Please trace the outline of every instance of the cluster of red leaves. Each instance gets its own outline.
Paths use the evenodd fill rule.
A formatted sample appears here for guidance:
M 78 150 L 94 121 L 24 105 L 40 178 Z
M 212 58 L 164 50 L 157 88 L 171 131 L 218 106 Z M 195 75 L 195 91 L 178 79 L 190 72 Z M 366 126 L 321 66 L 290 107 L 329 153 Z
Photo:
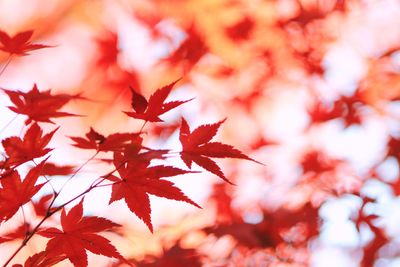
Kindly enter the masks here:
M 22 244 L 5 265 L 7 265 L 35 234 L 50 238 L 44 251 L 38 253 L 28 258 L 23 266 L 47 267 L 67 259 L 76 267 L 88 266 L 87 251 L 127 262 L 107 239 L 97 233 L 120 226 L 107 219 L 94 216 L 83 216 L 83 196 L 98 186 L 103 186 L 105 181 L 111 182 L 112 191 L 109 203 L 123 199 L 132 213 L 142 220 L 153 233 L 149 195 L 185 202 L 199 208 L 201 207 L 188 197 L 172 182 L 164 179 L 179 175 L 197 172 L 164 165 L 150 165 L 153 159 L 163 160 L 170 150 L 154 150 L 143 145 L 142 129 L 137 133 L 115 133 L 105 136 L 91 128 L 85 137 L 70 137 L 77 148 L 95 150 L 96 155 L 101 152 L 112 153 L 112 159 L 103 161 L 114 163 L 114 170 L 100 177 L 98 181 L 81 193 L 62 205 L 53 206 L 60 192 L 52 187 L 53 193 L 45 195 L 32 204 L 36 214 L 41 220 L 34 228 L 28 222 L 1 238 L 2 243 L 22 238 Z M 50 119 L 76 115 L 66 112 L 58 111 L 72 99 L 86 99 L 79 95 L 51 94 L 50 90 L 40 92 L 35 84 L 31 91 L 26 92 L 2 89 L 14 105 L 8 108 L 13 112 L 29 117 L 24 123 L 29 126 L 23 137 L 12 136 L 1 140 L 6 155 L 1 163 L 0 212 L 1 221 L 8 221 L 34 197 L 45 184 L 51 184 L 52 176 L 69 176 L 71 180 L 82 167 L 62 166 L 47 162 L 48 157 L 32 168 L 22 180 L 17 169 L 26 163 L 47 155 L 53 150 L 47 147 L 58 128 L 45 135 L 39 123 L 55 123 Z M 190 169 L 192 161 L 209 171 L 228 181 L 218 166 L 208 157 L 251 159 L 230 145 L 209 141 L 214 137 L 223 121 L 213 124 L 200 126 L 191 133 L 186 120 L 182 118 L 180 137 L 183 149 L 180 153 L 182 159 Z M 191 100 L 165 102 L 178 80 L 155 91 L 148 100 L 139 93 L 132 89 L 132 111 L 124 113 L 130 117 L 145 121 L 142 128 L 148 123 L 163 122 L 159 116 Z M 33 32 L 17 34 L 14 38 L 2 37 L 1 41 L 8 52 L 23 55 L 27 51 L 47 47 L 43 45 L 33 45 L 26 43 Z M 61 210 L 60 222 L 61 228 L 41 226 L 52 216 Z M 79 203 L 66 212 L 65 206 L 79 198 Z M 45 177 L 46 182 L 38 183 L 39 176 Z
M 165 19 L 176 18 L 188 22 L 180 25 L 187 38 L 163 60 L 170 66 L 179 66 L 182 71 L 197 69 L 193 76 L 211 73 L 206 62 L 203 70 L 199 65 L 208 60 L 208 55 L 222 56 L 223 66 L 214 73 L 211 79 L 218 81 L 226 78 L 238 81 L 243 76 L 256 82 L 247 81 L 251 88 L 243 94 L 233 95 L 230 104 L 242 108 L 250 120 L 254 119 L 254 110 L 258 109 L 258 105 L 270 97 L 268 90 L 280 79 L 286 80 L 291 75 L 293 70 L 306 75 L 304 80 L 299 79 L 299 87 L 310 84 L 315 85 L 312 81 L 325 82 L 326 67 L 325 63 L 326 45 L 331 43 L 336 36 L 327 30 L 326 26 L 336 19 L 346 17 L 353 5 L 357 6 L 362 1 L 309 1 L 295 0 L 287 2 L 293 12 L 277 18 L 270 30 L 278 33 L 276 44 L 270 46 L 268 41 L 260 48 L 261 37 L 255 38 L 256 33 L 271 21 L 261 21 L 255 9 L 253 14 L 247 12 L 252 8 L 243 1 L 223 5 L 219 0 L 215 5 L 226 11 L 237 5 L 241 15 L 224 23 L 221 36 L 216 36 L 222 29 L 211 29 L 207 26 L 201 27 L 201 19 L 195 20 L 198 24 L 189 22 L 195 17 L 185 18 L 185 11 L 165 12 Z M 360 266 L 372 266 L 397 243 L 386 232 L 385 227 L 378 223 L 381 216 L 364 208 L 375 203 L 376 199 L 370 199 L 362 189 L 370 180 L 377 180 L 392 189 L 394 196 L 398 197 L 400 190 L 400 177 L 390 180 L 379 176 L 377 169 L 392 158 L 396 161 L 394 169 L 400 167 L 400 142 L 397 132 L 388 136 L 386 151 L 373 167 L 355 175 L 359 184 L 350 188 L 340 188 L 342 180 L 351 180 L 348 176 L 354 174 L 354 163 L 345 158 L 333 157 L 313 143 L 311 147 L 307 147 L 297 163 L 300 170 L 294 189 L 308 187 L 312 194 L 322 188 L 326 193 L 324 197 L 315 202 L 310 198 L 294 201 L 296 208 L 288 208 L 282 207 L 272 210 L 259 203 L 263 211 L 263 217 L 260 223 L 248 223 L 243 218 L 245 212 L 234 210 L 231 204 L 231 199 L 222 189 L 212 196 L 218 208 L 216 214 L 224 217 L 212 227 L 205 228 L 208 235 L 213 235 L 211 229 L 218 229 L 216 236 L 233 236 L 238 242 L 237 247 L 247 247 L 245 251 L 237 249 L 220 266 L 296 266 L 309 266 L 309 261 L 296 259 L 296 252 L 310 253 L 313 249 L 311 243 L 320 233 L 322 221 L 318 214 L 320 207 L 330 198 L 339 199 L 351 196 L 363 202 L 352 219 L 358 231 L 362 225 L 374 235 L 371 240 L 359 245 L 358 249 L 362 256 Z M 323 86 L 319 94 L 312 90 L 309 92 L 313 100 L 312 106 L 305 110 L 309 117 L 309 125 L 304 129 L 304 133 L 312 138 L 317 131 L 328 125 L 340 122 L 343 127 L 343 133 L 356 129 L 364 129 L 370 118 L 376 115 L 392 119 L 389 109 L 398 105 L 399 95 L 397 88 L 398 80 L 397 64 L 393 63 L 393 69 L 388 71 L 388 62 L 395 61 L 394 53 L 398 53 L 399 46 L 381 50 L 381 56 L 372 55 L 370 65 L 382 65 L 383 69 L 369 74 L 357 83 L 353 93 L 343 95 L 332 89 L 335 95 L 333 100 L 327 100 Z M 207 127 L 203 130 L 197 129 L 191 132 L 186 122 L 182 122 L 180 128 L 180 138 L 183 148 L 180 156 L 189 168 L 193 162 L 208 171 L 224 179 L 212 158 L 219 155 L 213 153 L 214 147 L 222 145 L 213 145 L 207 133 L 218 130 L 218 123 L 199 127 Z M 252 65 L 260 74 L 246 76 L 245 71 L 231 66 L 222 53 L 213 46 L 213 39 L 224 40 L 219 49 L 228 49 L 229 45 L 224 38 L 231 40 L 237 50 L 257 54 L 252 63 L 246 62 L 240 66 Z M 149 12 L 135 15 L 152 30 L 164 18 Z M 279 145 L 262 136 L 251 145 L 256 149 L 263 148 L 267 149 L 272 145 Z M 250 259 L 258 252 L 263 255 L 263 262 L 257 265 Z M 163 266 L 163 256 L 159 257 L 151 261 L 152 266 Z M 270 223 L 271 232 L 260 231 L 260 225 Z M 184 2 L 178 6 L 192 14 L 190 0 L 187 8 Z M 259 56 L 266 62 L 267 68 L 260 70 Z M 275 242 L 260 242 L 259 237 L 268 237 Z M 184 260 L 185 251 L 176 256 L 175 261 Z M 210 6 L 200 6 L 197 16 L 206 10 Z M 158 0 L 156 5 L 168 5 L 168 1 Z M 287 199 L 298 198 L 289 194 L 281 197 Z M 149 258 L 140 263 L 147 267 Z M 205 31 L 204 36 L 199 34 L 199 27 Z M 275 206 L 277 203 L 267 203 L 266 206 Z M 158 31 L 154 38 L 161 38 Z M 245 50 L 246 45 L 255 49 Z M 173 247 L 179 247 L 179 239 Z M 366 235 L 360 231 L 361 239 Z M 217 28 L 216 23 L 210 23 L 213 27 Z M 279 13 L 281 6 L 274 11 Z M 273 221 L 279 221 L 275 227 Z M 280 221 L 280 214 L 285 214 Z M 197 260 L 204 263 L 208 260 Z M 207 17 L 206 24 L 210 22 Z M 297 235 L 304 237 L 292 237 Z
M 102 176 L 88 191 L 107 182 L 112 189 L 110 204 L 122 199 L 131 211 L 152 231 L 150 195 L 156 196 L 198 205 L 181 191 L 169 178 L 194 172 L 192 168 L 193 163 L 227 182 L 215 185 L 210 199 L 215 205 L 215 222 L 197 229 L 206 237 L 204 243 L 226 237 L 233 239 L 235 244 L 218 263 L 198 247 L 189 248 L 182 245 L 180 236 L 175 243 L 164 244 L 161 255 L 147 255 L 142 258 L 128 258 L 129 262 L 137 266 L 252 266 L 310 266 L 309 257 L 321 231 L 323 222 L 319 214 L 320 207 L 328 200 L 351 196 L 361 201 L 361 205 L 351 219 L 362 240 L 366 228 L 372 235 L 371 239 L 359 245 L 358 249 L 361 254 L 360 266 L 366 267 L 373 266 L 388 250 L 382 249 L 396 243 L 379 222 L 380 215 L 369 208 L 379 202 L 362 191 L 364 184 L 373 179 L 389 187 L 397 198 L 400 194 L 400 177 L 389 181 L 380 175 L 378 168 L 393 158 L 397 169 L 400 165 L 400 141 L 397 133 L 390 133 L 384 154 L 373 167 L 357 177 L 360 182 L 355 188 L 339 190 L 340 177 L 351 164 L 344 158 L 337 159 L 315 146 L 305 149 L 298 160 L 299 176 L 293 185 L 294 189 L 307 187 L 312 191 L 300 201 L 297 195 L 288 193 L 281 197 L 290 202 L 282 204 L 256 203 L 259 217 L 256 222 L 249 220 L 245 211 L 237 209 L 230 183 L 236 182 L 234 175 L 226 175 L 214 160 L 227 157 L 255 161 L 232 146 L 212 141 L 224 120 L 215 123 L 202 125 L 191 131 L 187 120 L 177 118 L 172 124 L 164 124 L 161 115 L 191 100 L 166 101 L 178 80 L 156 91 L 148 98 L 144 96 L 140 83 L 149 78 L 132 69 L 127 70 L 118 62 L 122 56 L 118 33 L 108 31 L 96 40 L 99 54 L 88 77 L 101 77 L 95 87 L 101 86 L 132 94 L 131 110 L 124 113 L 131 118 L 144 121 L 151 136 L 161 138 L 178 131 L 182 149 L 178 154 L 188 169 L 182 169 L 158 163 L 165 158 L 177 155 L 167 150 L 155 150 L 144 145 L 146 135 L 141 132 L 101 134 L 91 128 L 85 136 L 70 137 L 77 148 L 90 150 L 111 156 L 102 160 L 111 164 L 113 171 Z M 158 0 L 148 4 L 143 12 L 134 10 L 134 16 L 151 32 L 151 38 L 171 43 L 170 53 L 158 61 L 157 67 L 165 67 L 165 77 L 175 77 L 184 71 L 189 81 L 205 74 L 215 80 L 241 80 L 249 70 L 255 75 L 245 80 L 249 90 L 244 93 L 229 89 L 228 105 L 232 104 L 250 118 L 254 115 L 255 107 L 271 96 L 267 91 L 281 80 L 294 82 L 292 73 L 304 75 L 303 80 L 298 80 L 301 87 L 314 81 L 325 81 L 325 54 L 334 34 L 327 29 L 329 22 L 348 15 L 349 8 L 357 6 L 358 0 L 309 1 L 295 0 L 290 2 L 292 15 L 263 16 L 247 1 L 216 1 L 211 4 L 205 1 L 174 1 L 175 9 L 170 9 L 171 1 Z M 26 207 L 32 197 L 40 195 L 40 189 L 50 183 L 54 175 L 74 177 L 79 168 L 74 166 L 58 166 L 44 160 L 25 175 L 19 175 L 19 167 L 47 155 L 53 150 L 47 147 L 57 129 L 45 134 L 39 124 L 57 118 L 76 115 L 59 110 L 70 101 L 84 98 L 79 95 L 52 94 L 49 90 L 40 92 L 35 84 L 30 92 L 3 89 L 14 105 L 8 109 L 28 117 L 25 122 L 28 127 L 23 137 L 13 136 L 2 140 L 5 154 L 1 164 L 0 213 L 3 221 L 10 219 L 19 210 Z M 114 266 L 125 265 L 125 261 L 108 240 L 97 234 L 102 231 L 110 231 L 118 225 L 104 218 L 83 215 L 82 195 L 72 200 L 82 200 L 66 213 L 65 205 L 55 206 L 54 201 L 59 192 L 53 192 L 31 202 L 37 217 L 44 220 L 61 210 L 60 226 L 48 228 L 28 222 L 3 235 L 0 242 L 22 239 L 24 246 L 36 232 L 50 239 L 45 250 L 29 257 L 23 266 L 50 266 L 67 259 L 76 266 L 87 266 L 87 251 L 119 260 Z M 396 46 L 368 59 L 377 68 L 360 81 L 354 93 L 347 95 L 338 94 L 330 101 L 312 91 L 313 105 L 307 109 L 309 124 L 303 132 L 311 135 L 334 121 L 342 123 L 344 132 L 353 127 L 363 127 L 371 114 L 379 110 L 379 116 L 388 117 L 387 107 L 399 100 L 397 66 L 390 71 L 387 62 L 400 48 Z M 29 31 L 12 36 L 0 31 L 0 49 L 12 57 L 24 55 L 33 50 L 48 47 L 30 42 L 33 32 Z M 177 46 L 159 26 L 164 21 L 176 23 L 184 37 Z M 279 148 L 280 144 L 260 133 L 249 146 L 255 150 L 269 149 L 272 144 Z M 322 189 L 326 195 L 316 201 L 308 196 Z M 261 1 L 262 9 L 283 3 Z M 218 22 L 227 14 L 233 15 L 228 21 Z M 153 5 L 161 8 L 156 12 L 148 12 Z M 50 182 L 38 182 L 40 175 Z M 204 13 L 216 12 L 204 19 Z M 226 51 L 235 52 L 231 58 Z M 156 160 L 158 165 L 151 164 Z

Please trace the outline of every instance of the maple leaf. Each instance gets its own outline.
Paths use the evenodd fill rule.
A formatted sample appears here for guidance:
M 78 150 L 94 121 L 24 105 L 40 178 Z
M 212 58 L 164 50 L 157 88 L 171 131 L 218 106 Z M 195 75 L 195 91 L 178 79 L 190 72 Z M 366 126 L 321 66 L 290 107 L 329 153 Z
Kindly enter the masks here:
M 33 207 L 37 217 L 38 216 L 44 217 L 47 215 L 49 206 L 50 204 L 50 200 L 55 197 L 54 196 L 53 194 L 48 194 L 43 196 L 37 201 L 32 201 Z M 42 174 L 43 176 L 43 171 L 45 167 L 45 165 L 42 170 Z
M 51 89 L 41 92 L 39 91 L 35 83 L 33 87 L 29 92 L 14 91 L 5 89 L 2 89 L 9 97 L 14 106 L 7 107 L 14 112 L 18 114 L 22 114 L 28 116 L 28 118 L 25 122 L 26 125 L 30 124 L 32 121 L 41 122 L 53 123 L 49 118 L 56 118 L 70 116 L 79 116 L 79 115 L 58 111 L 61 108 L 71 100 L 74 99 L 87 99 L 78 94 L 74 95 L 62 94 L 51 94 Z
M 251 36 L 251 31 L 253 30 L 255 22 L 251 18 L 247 17 L 245 17 L 240 21 L 235 24 L 235 25 L 228 27 L 225 31 L 228 37 L 229 37 L 234 41 L 239 41 L 247 39 Z
M 99 57 L 96 63 L 97 65 L 101 67 L 106 68 L 117 63 L 118 53 L 119 55 L 118 40 L 118 36 L 115 32 L 108 31 L 105 35 L 107 36 L 100 39 L 96 39 L 96 42 L 98 46 L 99 52 Z
M 13 241 L 17 239 L 24 239 L 29 233 L 32 229 L 30 225 L 28 224 L 21 224 L 20 226 L 7 233 L 3 233 L 1 239 L 0 238 L 0 243 L 3 243 Z
M 45 155 L 53 149 L 45 148 L 58 128 L 49 133 L 42 136 L 43 132 L 37 123 L 33 123 L 30 127 L 26 132 L 23 139 L 16 136 L 9 137 L 3 140 L 2 144 L 6 153 L 8 157 L 3 164 L 2 167 L 5 168 L 18 165 L 31 160 L 35 158 L 41 157 Z
M 36 185 L 37 180 L 40 175 L 45 161 L 43 161 L 35 167 L 30 170 L 22 182 L 19 174 L 15 169 L 7 173 L 7 175 L 3 176 L 1 180 L 0 197 L 0 220 L 7 220 L 11 218 L 18 210 L 22 206 L 26 203 L 30 201 L 33 196 L 41 189 L 44 184 Z
M 71 208 L 67 214 L 64 208 L 62 209 L 61 216 L 61 222 L 62 230 L 52 227 L 39 231 L 38 234 L 47 238 L 52 238 L 47 242 L 46 251 L 49 255 L 65 255 L 75 267 L 81 267 L 88 266 L 87 255 L 86 250 L 96 254 L 102 255 L 119 259 L 124 259 L 109 240 L 97 234 L 99 232 L 107 230 L 121 225 L 116 224 L 109 220 L 101 217 L 91 216 L 83 216 L 83 198 L 77 205 Z
M 182 104 L 192 100 L 192 99 L 187 100 L 183 101 L 173 101 L 164 103 L 171 91 L 174 86 L 180 79 L 178 79 L 170 84 L 163 87 L 155 91 L 150 97 L 148 102 L 145 97 L 138 93 L 131 87 L 132 97 L 132 107 L 134 110 L 134 112 L 123 112 L 131 117 L 138 119 L 143 120 L 150 122 L 162 122 L 164 121 L 158 117 L 170 110 L 179 106 Z
M 0 30 L 0 50 L 2 50 L 11 54 L 22 55 L 20 56 L 27 55 L 29 54 L 27 52 L 34 50 L 51 47 L 51 46 L 44 45 L 40 44 L 32 44 L 29 40 L 32 36 L 34 31 L 32 30 L 22 32 L 18 33 L 12 37 L 11 37 L 5 32 Z
M 62 166 L 54 164 L 55 163 L 46 162 L 43 167 L 42 174 L 44 176 L 64 176 L 72 174 L 75 170 L 75 166 L 69 165 L 64 165 Z
M 203 256 L 193 249 L 182 248 L 180 244 L 176 244 L 168 249 L 163 249 L 163 254 L 158 257 L 151 255 L 146 256 L 144 260 L 135 264 L 139 267 L 170 267 L 172 266 L 177 267 L 181 266 L 202 267 L 202 260 Z
M 160 178 L 174 176 L 193 172 L 169 166 L 164 166 L 164 165 L 148 167 L 149 161 L 130 161 L 127 165 L 121 164 L 122 156 L 115 155 L 114 163 L 117 167 L 120 178 L 113 176 L 106 178 L 116 183 L 112 184 L 112 194 L 109 203 L 119 200 L 124 199 L 130 210 L 145 223 L 151 232 L 153 232 L 153 227 L 151 221 L 151 210 L 149 194 L 164 198 L 186 202 L 200 208 L 200 206 L 190 199 L 178 188 L 171 182 Z
M 340 105 L 336 104 L 329 107 L 324 104 L 321 102 L 316 102 L 312 107 L 308 109 L 308 111 L 310 118 L 310 127 L 312 123 L 313 124 L 317 124 L 326 122 L 333 119 L 340 118 L 342 115 L 342 108 L 340 108 Z
M 164 59 L 169 65 L 174 66 L 182 66 L 186 72 L 193 68 L 194 66 L 209 50 L 205 41 L 203 37 L 196 28 L 193 23 L 186 31 L 187 37 L 180 45 L 176 50 L 172 52 L 170 56 Z
M 118 133 L 112 134 L 106 137 L 103 135 L 97 132 L 91 127 L 89 132 L 86 135 L 86 139 L 81 137 L 69 137 L 75 142 L 73 146 L 83 149 L 94 149 L 98 151 L 121 151 L 125 149 L 128 144 L 131 144 L 138 140 L 138 134 L 128 133 Z
M 302 167 L 302 170 L 304 175 L 309 174 L 315 175 L 320 174 L 324 172 L 334 171 L 338 164 L 340 164 L 342 161 L 335 159 L 329 158 L 324 152 L 316 150 L 310 150 L 305 153 L 302 157 L 300 163 Z
M 13 267 L 50 267 L 56 265 L 57 263 L 62 261 L 66 259 L 66 255 L 48 255 L 47 251 L 42 251 L 31 256 L 25 261 L 24 265 L 18 264 L 14 264 Z
M 253 161 L 262 164 L 254 160 L 244 154 L 239 150 L 230 145 L 225 144 L 218 142 L 210 142 L 211 140 L 216 134 L 219 128 L 225 119 L 213 124 L 206 124 L 200 126 L 191 132 L 188 124 L 184 118 L 182 120 L 179 138 L 182 145 L 182 150 L 180 153 L 181 158 L 187 166 L 190 169 L 193 161 L 194 162 L 201 167 L 230 183 L 233 183 L 227 179 L 217 164 L 209 158 L 239 158 Z

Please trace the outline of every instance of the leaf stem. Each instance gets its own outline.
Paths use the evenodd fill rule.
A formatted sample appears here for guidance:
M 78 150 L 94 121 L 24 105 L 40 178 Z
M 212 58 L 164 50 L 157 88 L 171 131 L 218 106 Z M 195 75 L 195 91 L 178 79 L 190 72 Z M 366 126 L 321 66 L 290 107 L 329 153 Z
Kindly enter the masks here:
M 52 189 L 54 195 L 58 195 L 58 193 L 55 189 L 51 182 L 51 179 L 49 178 L 45 175 L 40 175 L 43 176 L 45 179 L 49 184 Z M 32 161 L 35 165 L 35 166 L 39 166 L 38 165 L 33 158 Z
M 100 151 L 98 149 L 94 155 L 93 155 L 88 159 L 80 166 L 76 170 L 67 180 L 61 187 L 59 191 L 59 193 L 64 189 L 67 184 L 68 183 L 78 174 L 81 169 L 85 166 L 98 155 Z M 57 195 L 52 202 L 53 203 L 59 194 L 57 194 Z
M 0 129 L 0 134 L 2 134 L 15 120 L 18 116 L 20 114 L 16 114 L 9 122 Z
M 12 59 L 12 54 L 10 54 L 7 59 L 6 63 L 5 63 L 0 71 L 0 76 L 2 75 L 10 63 Z

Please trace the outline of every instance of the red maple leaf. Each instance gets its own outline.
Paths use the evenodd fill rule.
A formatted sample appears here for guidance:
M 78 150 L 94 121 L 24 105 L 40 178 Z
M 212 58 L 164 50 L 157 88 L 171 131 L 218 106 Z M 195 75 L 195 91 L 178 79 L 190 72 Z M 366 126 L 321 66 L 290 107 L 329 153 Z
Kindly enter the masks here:
M 310 117 L 310 126 L 313 124 L 317 124 L 326 122 L 341 117 L 343 112 L 342 113 L 342 108 L 337 104 L 330 106 L 328 106 L 323 103 L 318 101 L 312 107 L 308 109 L 308 113 Z
M 67 214 L 64 208 L 62 209 L 61 216 L 61 222 L 62 230 L 53 227 L 42 230 L 38 234 L 51 239 L 47 242 L 46 251 L 48 255 L 65 255 L 75 267 L 81 267 L 88 266 L 87 255 L 86 249 L 87 250 L 93 253 L 119 259 L 124 259 L 109 240 L 97 234 L 99 232 L 104 231 L 119 226 L 119 225 L 107 219 L 94 216 L 83 216 L 83 199 L 80 203 L 73 207 Z
M 253 161 L 258 163 L 260 163 L 250 158 L 237 149 L 232 146 L 218 142 L 210 142 L 211 140 L 216 134 L 220 126 L 226 120 L 223 120 L 213 124 L 206 124 L 200 126 L 191 132 L 188 124 L 183 117 L 182 120 L 179 139 L 182 145 L 182 151 L 180 154 L 181 158 L 189 169 L 193 161 L 201 167 L 218 176 L 227 182 L 231 183 L 225 176 L 217 164 L 209 158 L 239 158 Z
M 203 256 L 198 252 L 194 249 L 188 248 L 184 248 L 180 245 L 178 241 L 175 245 L 168 249 L 163 249 L 163 254 L 158 256 L 150 255 L 146 255 L 145 259 L 135 264 L 139 267 L 170 267 L 174 266 L 175 267 L 184 266 L 199 267 L 203 266 L 202 261 Z
M 43 196 L 37 201 L 32 201 L 33 207 L 37 217 L 38 216 L 44 217 L 48 214 L 50 202 L 53 197 L 54 199 L 54 195 L 52 194 L 48 194 Z M 44 175 L 43 173 L 44 167 L 43 167 L 42 171 L 42 175 Z
M 115 32 L 108 31 L 103 38 L 96 39 L 96 42 L 98 46 L 99 52 L 98 58 L 96 64 L 97 65 L 101 67 L 106 68 L 117 63 L 118 53 L 119 55 L 118 40 L 118 36 Z
M 12 37 L 11 37 L 5 32 L 0 30 L 0 50 L 2 50 L 8 53 L 13 54 L 24 56 L 22 55 L 28 55 L 27 51 L 28 52 L 34 50 L 50 47 L 52 46 L 50 46 L 39 44 L 32 44 L 32 43 L 28 41 L 30 40 L 32 36 L 34 31 L 32 30 L 22 32 L 18 33 Z
M 94 149 L 98 151 L 121 151 L 125 149 L 128 144 L 131 144 L 138 140 L 141 140 L 141 138 L 138 138 L 138 134 L 130 133 L 118 133 L 112 134 L 106 137 L 103 135 L 97 132 L 91 127 L 90 130 L 86 135 L 86 139 L 81 137 L 69 137 L 75 142 L 73 146 L 83 149 Z
M 13 267 L 51 267 L 62 261 L 66 259 L 66 256 L 62 254 L 63 255 L 48 255 L 47 251 L 42 251 L 31 256 L 25 261 L 24 265 L 20 264 L 14 264 Z
M 40 122 L 54 123 L 49 118 L 56 118 L 68 116 L 79 116 L 71 113 L 57 111 L 60 109 L 72 99 L 86 99 L 78 94 L 74 95 L 62 94 L 51 94 L 51 90 L 47 90 L 40 93 L 35 83 L 33 87 L 29 92 L 14 91 L 5 89 L 2 89 L 9 97 L 14 106 L 7 107 L 14 112 L 18 114 L 28 115 L 28 119 L 24 123 L 28 125 L 33 121 Z
M 242 20 L 231 26 L 225 29 L 225 32 L 229 38 L 230 37 L 233 41 L 240 41 L 248 39 L 251 35 L 251 32 L 254 28 L 255 24 L 254 20 L 248 17 L 244 17 Z
M 155 91 L 150 97 L 148 102 L 145 97 L 138 93 L 131 87 L 132 97 L 132 107 L 134 110 L 134 112 L 124 112 L 129 116 L 138 119 L 144 120 L 150 122 L 163 122 L 163 120 L 159 118 L 159 116 L 182 104 L 193 99 L 182 101 L 173 101 L 164 103 L 166 99 L 170 93 L 173 87 L 180 79 L 178 79 L 170 84 L 163 87 Z
M 69 165 L 64 165 L 62 166 L 54 164 L 55 163 L 46 162 L 44 166 L 43 165 L 42 175 L 45 176 L 64 176 L 68 175 L 73 174 L 75 170 L 75 166 Z
M 310 175 L 308 174 L 315 175 L 320 174 L 324 172 L 333 171 L 342 161 L 328 157 L 324 152 L 316 150 L 309 150 L 303 155 L 302 156 L 300 163 L 302 167 L 303 174 L 306 175 Z
M 200 33 L 196 28 L 193 23 L 186 31 L 187 37 L 180 45 L 176 50 L 171 53 L 168 57 L 164 59 L 169 65 L 174 66 L 183 66 L 185 73 L 194 67 L 194 66 L 209 50 L 203 36 Z
M 37 180 L 41 173 L 42 168 L 45 162 L 43 161 L 35 167 L 30 170 L 22 182 L 19 174 L 15 169 L 7 173 L 7 175 L 3 176 L 1 180 L 0 197 L 0 221 L 7 220 L 11 218 L 18 210 L 22 206 L 26 203 L 30 201 L 33 196 L 39 191 L 44 184 L 36 185 Z
M 49 133 L 42 136 L 43 132 L 38 124 L 34 123 L 30 127 L 26 132 L 22 140 L 20 137 L 15 136 L 9 137 L 3 140 L 2 144 L 8 157 L 3 163 L 2 168 L 6 168 L 19 165 L 31 160 L 35 158 L 41 157 L 45 155 L 53 149 L 45 148 L 50 141 L 53 135 L 57 130 L 58 128 Z
M 149 194 L 164 198 L 186 202 L 200 208 L 200 206 L 190 199 L 178 188 L 171 182 L 160 178 L 169 177 L 184 174 L 192 172 L 173 167 L 164 165 L 148 167 L 150 160 L 142 159 L 133 160 L 133 157 L 126 165 L 122 160 L 126 159 L 121 155 L 116 154 L 114 157 L 114 163 L 118 171 L 120 178 L 113 176 L 107 178 L 115 183 L 112 186 L 112 194 L 110 199 L 110 203 L 122 199 L 124 199 L 130 210 L 135 214 L 147 225 L 151 232 L 153 232 L 153 227 L 151 221 L 151 210 Z
M 3 233 L 1 237 L 0 238 L 0 243 L 3 243 L 13 241 L 19 239 L 23 239 L 29 234 L 32 229 L 30 225 L 24 223 L 19 226 L 11 231 L 7 232 L 8 233 Z

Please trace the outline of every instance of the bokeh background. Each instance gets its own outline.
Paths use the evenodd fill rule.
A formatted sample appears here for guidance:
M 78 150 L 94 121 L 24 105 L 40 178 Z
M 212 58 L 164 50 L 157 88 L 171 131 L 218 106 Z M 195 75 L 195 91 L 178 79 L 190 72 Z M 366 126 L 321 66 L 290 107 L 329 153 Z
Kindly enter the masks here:
M 142 124 L 125 116 L 121 111 L 131 110 L 129 85 L 148 97 L 155 89 L 182 77 L 171 95 L 171 99 L 195 99 L 164 116 L 166 123 L 147 127 L 147 145 L 156 148 L 170 148 L 179 152 L 178 132 L 180 119 L 184 115 L 192 127 L 228 118 L 215 139 L 235 146 L 267 166 L 262 166 L 249 161 L 225 159 L 218 161 L 224 172 L 237 186 L 222 184 L 220 179 L 206 172 L 174 178 L 174 182 L 190 197 L 202 205 L 203 209 L 199 210 L 186 204 L 158 198 L 151 198 L 155 233 L 151 235 L 142 222 L 129 212 L 123 202 L 108 206 L 109 189 L 93 192 L 85 198 L 85 209 L 87 213 L 111 218 L 124 226 L 119 233 L 107 234 L 122 254 L 140 266 L 400 266 L 399 249 L 400 217 L 399 140 L 400 58 L 400 1 L 388 0 L 156 0 L 149 1 L 133 0 L 0 0 L 0 29 L 11 34 L 31 29 L 35 31 L 33 41 L 56 46 L 51 48 L 34 51 L 29 56 L 13 59 L 0 78 L 1 88 L 29 91 L 35 82 L 41 90 L 51 89 L 55 92 L 81 93 L 91 100 L 69 104 L 66 110 L 86 116 L 56 120 L 61 127 L 55 137 L 51 159 L 60 164 L 81 165 L 92 154 L 69 146 L 71 141 L 64 136 L 82 136 L 91 126 L 103 134 L 138 130 Z M 93 160 L 66 187 L 59 201 L 63 203 L 109 169 L 107 165 Z M 0 128 L 16 116 L 5 107 L 10 104 L 6 95 L 0 94 Z M 23 117 L 18 117 L 0 133 L 2 138 L 23 133 Z M 18 258 L 19 263 L 44 245 L 40 237 L 34 239 Z M 95 266 L 112 266 L 112 260 L 101 256 L 90 255 L 89 261 Z M 0 245 L 0 259 L 6 258 L 19 242 Z M 2 227 L 1 232 L 9 231 L 24 219 L 20 217 Z M 56 177 L 54 185 L 63 185 L 66 177 Z M 184 166 L 177 157 L 169 162 L 176 166 Z M 8 56 L 0 53 L 0 63 L 5 64 Z M 42 125 L 49 131 L 54 125 Z M 59 266 L 69 266 L 66 261 Z

